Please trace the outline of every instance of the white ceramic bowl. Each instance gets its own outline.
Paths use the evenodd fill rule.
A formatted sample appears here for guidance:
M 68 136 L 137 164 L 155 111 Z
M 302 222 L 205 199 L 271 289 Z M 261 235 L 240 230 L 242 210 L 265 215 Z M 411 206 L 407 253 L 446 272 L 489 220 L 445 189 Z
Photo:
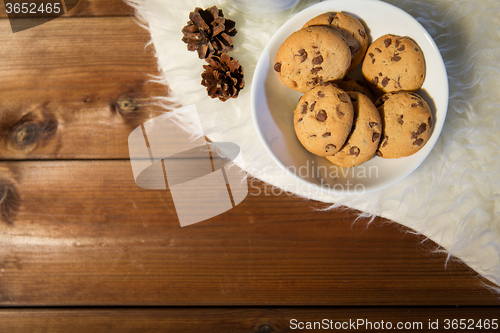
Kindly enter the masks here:
M 261 55 L 255 70 L 252 86 L 251 97 L 252 116 L 258 135 L 267 151 L 284 170 L 300 181 L 332 194 L 356 194 L 376 191 L 394 184 L 409 175 L 422 163 L 434 146 L 441 132 L 446 116 L 448 104 L 448 80 L 445 66 L 439 50 L 429 33 L 408 13 L 390 4 L 376 0 L 331 0 L 316 4 L 295 15 L 282 26 L 271 39 Z M 374 40 L 387 33 L 412 37 L 418 44 L 424 53 L 427 68 L 426 79 L 421 89 L 417 91 L 428 103 L 433 113 L 434 125 L 432 134 L 426 145 L 414 155 L 398 159 L 384 159 L 376 156 L 369 161 L 357 167 L 346 169 L 335 166 L 324 158 L 309 153 L 300 143 L 295 135 L 293 123 L 293 111 L 301 94 L 290 89 L 281 83 L 273 68 L 276 54 L 280 46 L 289 35 L 298 30 L 311 18 L 328 11 L 342 11 L 357 17 L 365 26 L 370 37 Z M 361 75 L 359 68 L 353 72 L 355 77 Z

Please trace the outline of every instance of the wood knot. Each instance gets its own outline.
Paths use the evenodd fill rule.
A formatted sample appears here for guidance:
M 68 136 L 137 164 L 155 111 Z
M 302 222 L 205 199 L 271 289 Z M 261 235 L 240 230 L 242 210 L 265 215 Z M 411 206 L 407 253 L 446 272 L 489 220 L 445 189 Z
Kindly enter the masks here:
M 13 224 L 13 221 L 17 215 L 19 209 L 20 201 L 20 196 L 18 191 L 15 185 L 11 181 L 4 179 L 0 179 L 0 219 L 4 222 L 9 224 Z
M 28 146 L 38 141 L 41 133 L 40 127 L 36 124 L 24 124 L 13 133 L 14 137 L 13 138 L 15 142 L 18 146 L 23 147 Z
M 119 98 L 115 103 L 115 108 L 120 114 L 125 116 L 130 114 L 138 110 L 139 110 L 140 106 L 137 103 L 135 99 L 131 98 Z
M 9 139 L 6 146 L 11 150 L 30 152 L 36 148 L 42 140 L 51 137 L 56 133 L 58 126 L 58 122 L 55 117 L 44 112 L 31 112 L 20 119 L 9 131 Z
M 255 333 L 271 333 L 275 332 L 275 331 L 272 326 L 271 326 L 267 324 L 262 324 L 256 329 Z

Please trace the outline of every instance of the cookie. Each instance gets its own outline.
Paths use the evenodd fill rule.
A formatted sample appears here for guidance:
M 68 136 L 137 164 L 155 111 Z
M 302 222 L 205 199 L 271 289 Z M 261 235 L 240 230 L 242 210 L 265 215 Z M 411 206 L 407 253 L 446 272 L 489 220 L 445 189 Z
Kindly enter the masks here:
M 363 94 L 369 98 L 373 103 L 377 100 L 371 91 L 365 84 L 363 81 L 357 81 L 348 77 L 346 77 L 341 81 L 337 83 L 338 86 L 345 91 L 348 92 L 354 91 L 359 92 Z
M 344 39 L 350 50 L 352 58 L 351 64 L 349 68 L 349 71 L 357 67 L 362 61 L 368 46 L 368 36 L 362 23 L 354 17 L 348 14 L 340 12 L 328 12 L 315 17 L 306 23 L 303 27 L 304 28 L 311 26 L 326 26 L 338 32 Z
M 300 99 L 294 113 L 294 126 L 297 137 L 303 146 L 311 153 L 321 156 L 330 156 L 335 154 L 343 146 L 352 127 L 354 113 L 352 103 L 348 94 L 339 88 L 332 84 L 324 84 L 314 88 L 303 95 Z
M 409 156 L 420 150 L 427 142 L 431 136 L 433 120 L 431 111 L 424 99 L 417 94 L 412 92 L 393 92 L 382 96 L 377 100 L 376 105 L 382 118 L 383 128 L 382 137 L 376 154 L 381 157 L 386 158 L 397 158 Z
M 371 159 L 376 153 L 382 133 L 382 122 L 379 112 L 371 100 L 363 94 L 358 92 L 348 92 L 353 105 L 354 115 L 353 125 L 349 136 L 344 146 L 335 155 L 327 157 L 328 160 L 336 165 L 347 168 L 359 165 Z
M 421 87 L 425 79 L 426 73 L 426 68 L 424 55 L 418 45 L 409 37 L 404 37 L 387 34 L 375 40 L 369 47 L 365 58 L 362 65 L 362 72 L 365 79 L 369 83 L 376 93 L 380 94 L 397 91 L 416 91 Z
M 346 74 L 351 62 L 351 55 L 348 47 L 341 36 L 336 32 L 330 28 L 319 26 L 313 26 L 295 32 L 287 38 L 278 50 L 275 62 L 274 69 L 278 74 L 280 79 L 285 85 L 294 90 L 304 93 L 316 86 L 328 81 L 341 80 Z

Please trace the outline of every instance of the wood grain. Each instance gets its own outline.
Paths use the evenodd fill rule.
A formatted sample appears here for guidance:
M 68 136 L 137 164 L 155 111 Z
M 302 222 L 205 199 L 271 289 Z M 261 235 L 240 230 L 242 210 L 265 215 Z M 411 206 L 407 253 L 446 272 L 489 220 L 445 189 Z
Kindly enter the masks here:
M 399 226 L 377 218 L 368 228 L 365 221 L 353 222 L 356 215 L 351 211 L 318 212 L 322 205 L 281 194 L 275 195 L 259 181 L 249 181 L 250 192 L 246 200 L 235 208 L 215 218 L 180 229 L 170 191 L 142 190 L 135 185 L 129 161 L 34 161 L 30 162 L 1 162 L 0 167 L 19 195 L 20 201 L 12 207 L 12 223 L 0 223 L 0 304 L 6 306 L 39 305 L 471 305 L 500 304 L 498 298 L 484 287 L 485 282 L 464 265 L 452 261 L 445 270 L 445 255 L 429 253 L 437 247 L 429 242 L 420 245 Z
M 64 20 L 56 20 L 22 33 L 13 34 L 8 31 L 8 20 L 0 20 L 0 59 L 0 71 L 3 75 L 0 84 L 0 159 L 30 159 L 47 158 L 58 159 L 107 158 L 128 158 L 127 138 L 131 131 L 150 117 L 158 114 L 157 108 L 150 106 L 150 97 L 167 95 L 166 88 L 149 82 L 152 76 L 157 72 L 156 61 L 150 50 L 144 48 L 150 37 L 131 17 L 108 17 L 104 18 L 71 18 Z
M 78 332 L 154 332 L 185 333 L 193 332 L 216 333 L 223 332 L 242 333 L 318 332 L 327 330 L 317 330 L 296 329 L 296 322 L 320 322 L 326 319 L 329 325 L 348 325 L 350 320 L 356 322 L 360 319 L 359 331 L 369 331 L 365 328 L 375 327 L 383 321 L 384 328 L 391 324 L 395 329 L 399 323 L 409 325 L 419 332 L 436 332 L 429 329 L 429 322 L 436 323 L 441 331 L 445 331 L 446 319 L 453 320 L 467 319 L 469 323 L 488 320 L 490 324 L 495 317 L 498 323 L 498 307 L 423 308 L 413 307 L 385 307 L 327 308 L 322 307 L 306 308 L 155 308 L 143 309 L 137 308 L 117 309 L 22 309 L 0 310 L 0 332 L 51 332 L 55 333 Z
M 69 12 L 64 15 L 64 17 L 74 17 L 97 16 L 128 16 L 133 15 L 134 12 L 132 8 L 127 5 L 121 0 L 80 0 L 78 4 Z M 7 14 L 5 8 L 3 0 L 0 4 L 0 18 L 7 18 Z
M 164 332 L 286 332 L 289 320 L 293 315 L 308 320 L 362 316 L 366 318 L 444 318 L 448 316 L 482 318 L 498 312 L 498 308 L 437 308 L 357 307 L 368 305 L 500 305 L 498 297 L 486 288 L 490 284 L 455 259 L 446 265 L 446 255 L 438 252 L 436 244 L 407 233 L 407 229 L 378 217 L 369 227 L 365 219 L 352 223 L 357 216 L 353 210 L 320 212 L 321 204 L 274 193 L 259 181 L 250 181 L 250 194 L 242 204 L 225 214 L 186 228 L 180 228 L 170 192 L 142 190 L 135 185 L 128 159 L 127 138 L 131 130 L 160 112 L 151 103 L 151 97 L 168 95 L 165 87 L 147 82 L 158 73 L 152 47 L 145 47 L 150 35 L 131 18 L 132 10 L 119 0 L 83 0 L 63 18 L 21 33 L 13 34 L 0 1 L 0 99 L 0 160 L 21 160 L 0 163 L 0 306 L 178 305 L 182 306 L 273 305 L 351 305 L 355 308 L 232 308 L 100 309 L 13 309 L 0 311 L 0 332 L 135 331 L 146 328 Z M 31 161 L 39 159 L 62 161 Z

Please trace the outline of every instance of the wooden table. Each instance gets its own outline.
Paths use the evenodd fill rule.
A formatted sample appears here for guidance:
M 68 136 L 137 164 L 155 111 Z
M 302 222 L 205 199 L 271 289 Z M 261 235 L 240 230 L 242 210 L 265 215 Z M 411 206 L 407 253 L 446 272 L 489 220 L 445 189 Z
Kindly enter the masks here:
M 492 285 L 454 258 L 450 258 L 434 243 L 397 224 L 378 218 L 370 224 L 353 210 L 318 211 L 324 204 L 272 193 L 262 182 L 254 180 L 248 198 L 233 210 L 204 222 L 180 228 L 169 191 L 142 190 L 135 185 L 128 158 L 127 137 L 133 129 L 159 112 L 151 103 L 151 96 L 168 95 L 168 89 L 147 81 L 158 72 L 152 46 L 146 46 L 150 36 L 134 20 L 132 10 L 118 0 L 83 0 L 69 15 L 28 31 L 12 34 L 4 9 L 0 7 L 0 200 L 1 204 L 0 245 L 0 332 L 67 332 L 136 331 L 140 329 L 163 332 L 291 332 L 290 320 L 309 321 L 325 319 L 342 320 L 364 318 L 374 321 L 432 320 L 450 318 L 499 318 L 500 298 L 488 289 Z

